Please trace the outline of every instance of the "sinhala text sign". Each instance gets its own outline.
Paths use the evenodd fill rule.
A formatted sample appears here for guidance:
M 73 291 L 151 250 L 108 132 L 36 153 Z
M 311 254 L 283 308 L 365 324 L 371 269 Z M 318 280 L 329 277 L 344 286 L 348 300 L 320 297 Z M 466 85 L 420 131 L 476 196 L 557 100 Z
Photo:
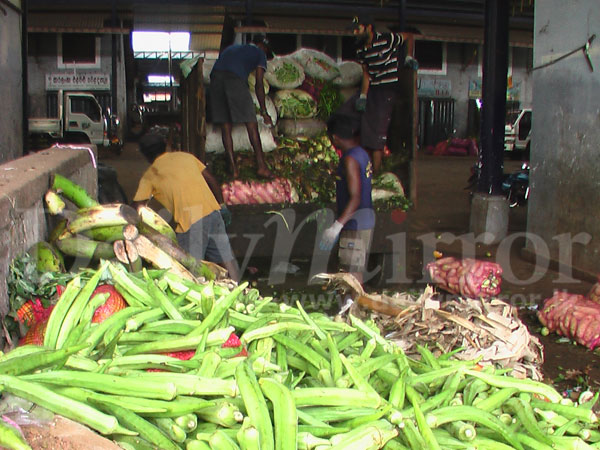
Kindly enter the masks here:
M 110 75 L 103 73 L 82 73 L 78 74 L 68 73 L 48 73 L 46 76 L 46 90 L 110 90 Z

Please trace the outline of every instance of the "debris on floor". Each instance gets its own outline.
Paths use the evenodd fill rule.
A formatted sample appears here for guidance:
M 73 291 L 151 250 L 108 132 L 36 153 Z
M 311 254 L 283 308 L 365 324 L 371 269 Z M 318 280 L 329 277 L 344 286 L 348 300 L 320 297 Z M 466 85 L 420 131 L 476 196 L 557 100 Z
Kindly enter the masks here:
M 543 346 L 537 337 L 531 334 L 526 326 L 518 317 L 516 308 L 497 298 L 485 299 L 472 299 L 460 297 L 451 300 L 439 301 L 433 288 L 429 286 L 419 295 L 408 293 L 397 293 L 390 296 L 383 294 L 367 294 L 352 275 L 340 273 L 336 274 L 316 274 L 312 281 L 325 281 L 336 289 L 352 293 L 354 302 L 348 312 L 359 317 L 371 316 L 386 338 L 400 346 L 407 355 L 414 357 L 420 355 L 416 347 L 426 345 L 436 356 L 456 351 L 455 357 L 464 360 L 481 358 L 480 365 L 490 364 L 512 369 L 511 376 L 542 380 L 541 367 L 543 363 Z

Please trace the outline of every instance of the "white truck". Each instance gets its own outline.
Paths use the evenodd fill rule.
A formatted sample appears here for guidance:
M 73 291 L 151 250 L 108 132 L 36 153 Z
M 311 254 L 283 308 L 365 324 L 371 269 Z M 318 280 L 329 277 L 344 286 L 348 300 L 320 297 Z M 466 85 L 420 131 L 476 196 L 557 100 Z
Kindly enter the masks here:
M 517 110 L 507 113 L 505 124 L 505 129 L 504 150 L 516 156 L 522 156 L 529 158 L 531 135 L 532 115 L 532 111 L 529 107 Z
M 109 112 L 107 115 L 103 114 L 102 108 L 92 93 L 86 92 L 71 92 L 57 91 L 58 117 L 44 118 L 29 118 L 28 122 L 30 141 L 30 147 L 40 147 L 48 146 L 55 142 L 70 143 L 89 143 L 107 147 L 116 146 L 120 148 L 121 142 L 117 136 L 118 118 Z

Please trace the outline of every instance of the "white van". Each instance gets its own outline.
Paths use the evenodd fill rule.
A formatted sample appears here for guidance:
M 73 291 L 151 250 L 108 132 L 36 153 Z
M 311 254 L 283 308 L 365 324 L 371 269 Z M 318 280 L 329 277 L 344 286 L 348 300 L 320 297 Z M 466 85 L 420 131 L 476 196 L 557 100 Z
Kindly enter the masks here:
M 505 125 L 504 151 L 522 155 L 528 158 L 529 156 L 531 134 L 532 114 L 532 110 L 528 108 L 524 108 L 524 109 L 512 111 L 507 114 Z

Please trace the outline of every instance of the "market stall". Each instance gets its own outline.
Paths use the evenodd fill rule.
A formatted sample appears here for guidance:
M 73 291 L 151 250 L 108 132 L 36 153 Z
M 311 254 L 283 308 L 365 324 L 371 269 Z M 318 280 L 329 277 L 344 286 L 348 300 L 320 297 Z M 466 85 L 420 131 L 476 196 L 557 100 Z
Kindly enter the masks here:
M 319 233 L 326 228 L 335 210 L 335 172 L 339 159 L 326 134 L 326 120 L 359 85 L 362 77 L 362 67 L 354 61 L 337 62 L 324 53 L 304 48 L 288 55 L 281 55 L 269 61 L 264 78 L 267 110 L 275 126 L 270 128 L 257 116 L 261 141 L 267 162 L 278 178 L 269 181 L 257 177 L 254 168 L 254 158 L 245 127 L 234 124 L 232 136 L 237 165 L 241 170 L 239 179 L 231 179 L 223 153 L 220 130 L 209 122 L 207 126 L 206 149 L 206 160 L 211 172 L 223 181 L 222 188 L 224 199 L 235 217 L 228 230 L 234 253 L 241 258 L 253 257 L 268 258 L 275 262 L 295 257 L 325 257 L 317 250 Z M 373 196 L 377 216 L 373 242 L 371 248 L 372 260 L 379 264 L 395 257 L 391 239 L 405 230 L 405 219 L 416 195 L 413 185 L 413 129 L 404 115 L 402 127 L 395 123 L 384 165 L 384 174 L 373 179 Z M 407 79 L 401 88 L 410 92 L 402 98 L 410 98 L 414 93 L 414 73 L 408 71 L 402 75 Z M 250 92 L 254 91 L 254 78 L 251 74 L 248 81 Z M 204 72 L 207 76 L 211 68 L 206 67 Z M 253 94 L 257 110 L 259 104 Z

